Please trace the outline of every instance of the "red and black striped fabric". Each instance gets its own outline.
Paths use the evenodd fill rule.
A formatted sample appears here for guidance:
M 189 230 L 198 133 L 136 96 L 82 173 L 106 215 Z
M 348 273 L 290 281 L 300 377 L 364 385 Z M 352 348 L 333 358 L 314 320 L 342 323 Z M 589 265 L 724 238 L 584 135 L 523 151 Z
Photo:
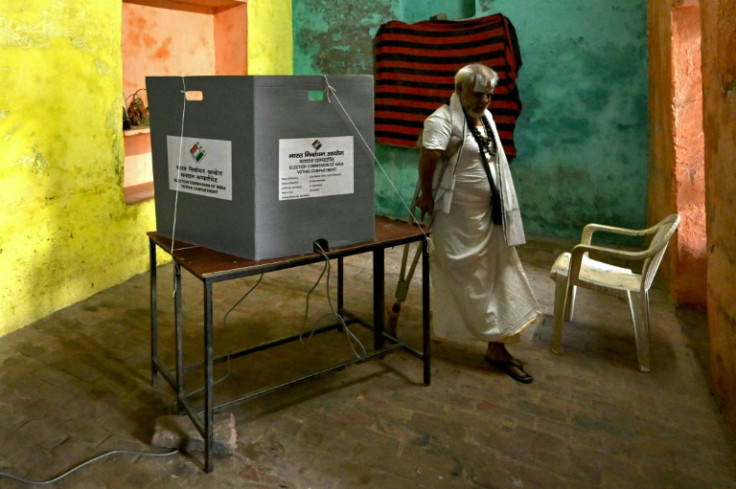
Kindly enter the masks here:
M 516 153 L 513 137 L 516 121 L 521 111 L 521 102 L 516 85 L 517 73 L 522 63 L 515 29 L 507 18 L 499 13 L 481 18 L 463 21 L 424 21 L 412 24 L 394 21 L 383 24 L 378 30 L 375 40 L 376 71 L 375 128 L 377 141 L 382 144 L 415 148 L 425 118 L 441 105 L 447 103 L 454 89 L 454 76 L 458 69 L 470 63 L 482 63 L 497 71 L 500 79 L 491 101 L 491 108 L 505 152 L 512 158 Z

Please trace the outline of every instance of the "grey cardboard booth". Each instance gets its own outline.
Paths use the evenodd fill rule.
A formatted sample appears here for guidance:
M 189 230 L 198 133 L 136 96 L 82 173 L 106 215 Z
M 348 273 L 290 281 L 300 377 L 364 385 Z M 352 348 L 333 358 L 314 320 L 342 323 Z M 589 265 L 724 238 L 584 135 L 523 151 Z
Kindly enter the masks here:
M 150 116 L 157 233 L 252 260 L 290 256 L 313 252 L 315 240 L 325 240 L 330 249 L 372 240 L 375 236 L 373 143 L 374 139 L 374 84 L 371 75 L 337 75 L 331 76 L 236 76 L 146 77 Z M 336 92 L 327 94 L 328 83 Z

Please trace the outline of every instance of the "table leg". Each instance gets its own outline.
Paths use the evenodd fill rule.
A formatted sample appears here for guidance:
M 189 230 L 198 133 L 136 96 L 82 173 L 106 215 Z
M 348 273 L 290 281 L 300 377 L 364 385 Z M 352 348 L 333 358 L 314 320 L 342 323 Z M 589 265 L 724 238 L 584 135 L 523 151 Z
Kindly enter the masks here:
M 431 377 L 430 367 L 431 363 L 431 348 L 430 325 L 430 281 L 429 262 L 428 243 L 426 238 L 421 242 L 422 252 L 422 324 L 423 337 L 422 341 L 423 345 L 423 367 L 424 385 L 430 385 Z
M 176 381 L 177 401 L 176 405 L 177 413 L 181 412 L 183 408 L 182 401 L 184 397 L 183 362 L 183 337 L 182 314 L 182 293 L 181 268 L 179 264 L 175 262 L 174 267 L 174 297 L 175 319 L 175 346 L 176 352 L 175 356 L 176 368 Z
M 384 248 L 376 248 L 373 252 L 373 289 L 374 309 L 373 313 L 374 329 L 374 349 L 378 350 L 384 347 L 385 341 L 383 335 L 384 330 L 385 288 L 384 265 Z
M 158 356 L 158 332 L 157 309 L 157 274 L 156 245 L 149 237 L 149 255 L 150 277 L 150 307 L 151 361 L 151 382 L 155 388 L 158 370 L 157 368 Z
M 205 281 L 204 290 L 204 318 L 205 324 L 204 339 L 205 361 L 204 371 L 205 393 L 205 408 L 204 413 L 205 417 L 204 424 L 205 431 L 204 435 L 205 447 L 205 469 L 208 473 L 213 471 L 213 455 L 212 450 L 214 442 L 214 399 L 213 348 L 213 304 L 212 293 L 213 285 L 209 282 Z
M 344 285 L 343 276 L 344 268 L 343 257 L 341 256 L 337 258 L 337 267 L 338 265 L 337 274 L 337 308 L 338 314 L 342 315 L 344 311 L 344 303 L 343 299 L 344 295 Z

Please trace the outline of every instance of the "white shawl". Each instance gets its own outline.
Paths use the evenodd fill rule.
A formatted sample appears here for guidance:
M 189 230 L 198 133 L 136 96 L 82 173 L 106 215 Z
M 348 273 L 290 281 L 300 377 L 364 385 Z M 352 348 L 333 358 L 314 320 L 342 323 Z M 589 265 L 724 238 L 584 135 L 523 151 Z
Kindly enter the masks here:
M 498 178 L 496 185 L 500 194 L 503 209 L 502 218 L 504 235 L 507 246 L 516 246 L 526 243 L 521 215 L 509 166 L 496 126 L 490 111 L 486 110 L 484 114 L 491 127 L 498 152 L 497 158 L 493 159 L 496 165 L 496 174 Z M 462 144 L 456 152 L 451 149 L 443 155 L 441 168 L 436 171 L 434 189 L 435 207 L 446 213 L 449 213 L 454 191 L 455 181 L 455 171 L 463 149 L 467 127 L 466 118 L 457 93 L 453 93 L 450 100 L 451 142 L 459 140 Z M 452 171 L 448 171 L 451 167 Z

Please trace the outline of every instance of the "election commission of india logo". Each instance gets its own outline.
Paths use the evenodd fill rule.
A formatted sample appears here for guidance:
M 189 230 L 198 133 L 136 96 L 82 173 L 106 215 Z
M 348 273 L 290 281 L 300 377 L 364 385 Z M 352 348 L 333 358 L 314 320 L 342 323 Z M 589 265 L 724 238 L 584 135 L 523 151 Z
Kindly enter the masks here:
M 195 143 L 190 150 L 190 155 L 196 162 L 200 162 L 205 156 L 206 152 L 202 146 L 199 142 Z

